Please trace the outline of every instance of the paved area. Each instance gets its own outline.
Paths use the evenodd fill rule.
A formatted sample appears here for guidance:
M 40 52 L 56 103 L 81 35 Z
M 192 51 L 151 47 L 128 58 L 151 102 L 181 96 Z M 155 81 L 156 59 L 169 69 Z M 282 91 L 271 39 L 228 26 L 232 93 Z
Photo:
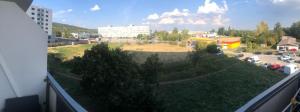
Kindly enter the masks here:
M 242 60 L 248 57 L 254 56 L 254 55 L 258 56 L 263 63 L 268 63 L 275 64 L 286 65 L 290 63 L 286 62 L 285 62 L 278 59 L 281 55 L 270 55 L 260 54 L 256 55 L 258 54 L 248 53 L 241 53 L 244 54 L 244 57 L 238 58 Z M 300 59 L 300 57 L 296 56 L 295 58 L 294 56 L 295 61 L 299 61 Z M 300 67 L 300 64 L 298 63 L 294 63 L 297 64 L 298 67 Z

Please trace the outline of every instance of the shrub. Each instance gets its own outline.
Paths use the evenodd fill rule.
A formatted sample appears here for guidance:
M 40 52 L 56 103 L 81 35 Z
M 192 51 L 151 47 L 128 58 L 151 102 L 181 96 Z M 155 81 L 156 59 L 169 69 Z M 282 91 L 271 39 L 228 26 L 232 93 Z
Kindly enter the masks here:
M 218 46 L 215 44 L 211 44 L 209 45 L 208 45 L 206 50 L 207 50 L 208 53 L 218 53 L 219 51 Z

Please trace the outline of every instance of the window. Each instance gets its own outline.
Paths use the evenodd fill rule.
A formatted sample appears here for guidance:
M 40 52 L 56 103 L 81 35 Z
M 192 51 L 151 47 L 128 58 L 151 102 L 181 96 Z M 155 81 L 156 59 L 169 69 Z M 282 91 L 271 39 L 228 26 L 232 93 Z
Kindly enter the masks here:
M 48 33 L 48 31 L 45 32 Z
M 45 12 L 48 13 L 48 11 Z
M 48 26 L 48 23 L 46 23 L 46 26 Z
M 35 10 L 35 8 L 32 8 L 32 10 Z
M 38 25 L 41 23 L 37 22 Z
M 37 10 L 40 11 L 40 9 Z
M 37 18 L 37 20 L 40 20 L 40 18 Z
M 40 16 L 40 14 L 36 14 L 39 16 Z
M 45 20 L 48 21 L 48 19 Z
M 48 17 L 48 15 L 45 16 Z
M 40 16 L 45 16 L 43 14 Z
M 48 27 L 47 27 L 44 29 L 48 30 Z
M 32 17 L 33 20 L 36 18 Z
M 44 23 L 41 23 L 41 25 L 44 25 Z
M 35 13 L 32 13 L 30 14 L 35 15 Z
M 41 21 L 45 20 L 43 19 L 42 17 Z

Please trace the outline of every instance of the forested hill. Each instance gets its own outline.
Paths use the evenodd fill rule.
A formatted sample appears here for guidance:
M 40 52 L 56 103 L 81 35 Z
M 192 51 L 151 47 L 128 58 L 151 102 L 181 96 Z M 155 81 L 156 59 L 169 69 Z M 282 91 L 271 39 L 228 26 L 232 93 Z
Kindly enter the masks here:
M 72 25 L 65 24 L 53 22 L 53 32 L 59 31 L 63 31 L 63 29 L 68 31 L 69 32 L 86 32 L 93 33 L 97 33 L 97 29 L 90 29 L 76 26 Z

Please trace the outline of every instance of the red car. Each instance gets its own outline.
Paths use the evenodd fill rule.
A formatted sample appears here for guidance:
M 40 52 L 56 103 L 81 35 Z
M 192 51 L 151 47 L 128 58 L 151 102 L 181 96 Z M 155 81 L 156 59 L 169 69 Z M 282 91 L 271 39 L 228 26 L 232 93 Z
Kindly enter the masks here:
M 272 64 L 270 68 L 272 70 L 277 70 L 281 68 L 281 65 L 277 64 Z

